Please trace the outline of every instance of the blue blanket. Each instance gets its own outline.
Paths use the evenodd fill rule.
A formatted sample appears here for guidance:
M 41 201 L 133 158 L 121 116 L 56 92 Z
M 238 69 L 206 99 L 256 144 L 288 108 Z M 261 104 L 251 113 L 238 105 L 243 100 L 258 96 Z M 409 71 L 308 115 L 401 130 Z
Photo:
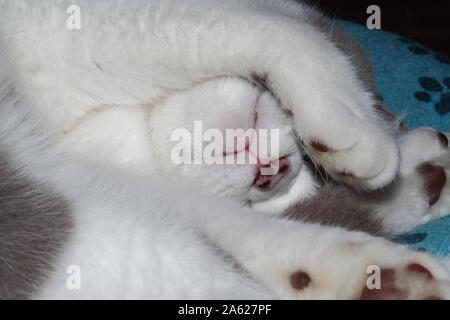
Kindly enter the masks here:
M 377 91 L 380 93 L 385 104 L 392 112 L 402 117 L 407 125 L 411 128 L 423 126 L 430 126 L 442 131 L 450 131 L 450 60 L 410 40 L 395 34 L 379 30 L 370 30 L 363 26 L 343 21 L 335 21 L 336 26 L 356 38 L 369 55 L 371 59 L 374 71 Z M 422 226 L 410 233 L 396 238 L 400 242 L 408 244 L 417 249 L 424 250 L 441 257 L 450 255 L 450 216 Z

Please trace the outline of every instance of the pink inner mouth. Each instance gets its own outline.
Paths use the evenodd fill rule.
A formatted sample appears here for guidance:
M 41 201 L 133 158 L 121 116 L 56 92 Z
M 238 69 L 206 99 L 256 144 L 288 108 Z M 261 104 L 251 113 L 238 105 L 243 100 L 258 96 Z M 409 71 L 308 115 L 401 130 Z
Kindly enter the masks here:
M 258 160 L 256 177 L 253 184 L 256 187 L 261 190 L 267 191 L 274 187 L 286 174 L 290 170 L 290 165 L 289 160 L 285 157 L 277 159 L 278 161 L 269 162 L 268 164 L 263 164 Z M 265 175 L 261 172 L 263 168 L 267 168 L 272 167 L 275 171 L 275 173 L 271 175 Z

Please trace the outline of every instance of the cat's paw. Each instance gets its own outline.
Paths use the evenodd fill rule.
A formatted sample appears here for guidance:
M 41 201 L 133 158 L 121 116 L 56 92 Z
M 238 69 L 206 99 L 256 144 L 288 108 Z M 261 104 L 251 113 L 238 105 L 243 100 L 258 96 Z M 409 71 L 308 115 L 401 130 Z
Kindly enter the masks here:
M 447 179 L 450 172 L 450 149 L 449 144 L 450 136 L 450 132 L 439 132 L 431 128 L 420 128 L 410 132 L 401 138 L 401 147 L 402 159 L 400 173 L 401 178 L 407 179 L 414 174 L 419 177 L 422 181 L 419 185 L 422 189 L 428 203 L 429 207 L 442 207 L 447 210 L 446 214 L 450 214 L 450 181 Z
M 419 128 L 406 133 L 400 138 L 401 158 L 400 173 L 397 183 L 390 196 L 385 198 L 380 204 L 379 210 L 389 221 L 394 233 L 407 231 L 416 226 L 444 216 L 450 214 L 450 149 L 449 145 L 450 133 L 439 132 L 431 128 Z
M 406 248 L 378 238 L 372 238 L 360 241 L 353 234 L 346 239 L 330 245 L 317 257 L 313 251 L 311 257 L 299 259 L 297 268 L 292 267 L 291 272 L 286 274 L 277 292 L 282 298 L 293 299 L 441 299 L 450 299 L 450 277 L 445 268 L 436 260 L 426 253 L 411 251 Z M 307 265 L 308 261 L 311 265 Z
M 383 187 L 393 181 L 398 173 L 400 158 L 400 153 L 395 139 L 387 132 L 377 128 L 372 130 L 364 130 L 358 138 L 350 147 L 343 149 L 335 149 L 333 146 L 321 141 L 311 141 L 308 149 L 313 158 L 319 161 L 327 173 L 337 180 L 353 186 L 357 188 L 368 189 L 372 190 Z
M 403 300 L 407 299 L 420 300 L 446 300 L 450 299 L 450 282 L 445 280 L 439 280 L 435 279 L 433 274 L 425 267 L 416 263 L 394 269 L 381 269 L 379 278 L 380 282 L 379 288 L 366 286 L 361 295 L 360 300 Z

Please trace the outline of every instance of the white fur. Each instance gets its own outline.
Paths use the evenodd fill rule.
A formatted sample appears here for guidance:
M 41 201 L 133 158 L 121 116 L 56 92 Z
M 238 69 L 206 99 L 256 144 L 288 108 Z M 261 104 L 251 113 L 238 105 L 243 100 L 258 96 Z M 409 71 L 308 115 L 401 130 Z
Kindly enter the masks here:
M 1 106 L 2 142 L 25 172 L 35 179 L 48 182 L 72 203 L 73 233 L 50 278 L 34 298 L 358 298 L 364 286 L 367 266 L 373 264 L 401 270 L 408 262 L 417 262 L 429 269 L 437 280 L 429 284 L 433 292 L 448 298 L 447 273 L 433 258 L 364 234 L 269 217 L 259 212 L 276 215 L 291 203 L 313 196 L 317 187 L 308 168 L 303 164 L 294 133 L 306 144 L 305 148 L 332 174 L 352 172 L 359 187 L 375 189 L 390 183 L 398 173 L 401 155 L 395 137 L 385 128 L 372 110 L 373 99 L 357 78 L 348 58 L 333 46 L 324 35 L 306 22 L 310 9 L 293 1 L 191 0 L 78 1 L 82 15 L 82 30 L 72 31 L 65 28 L 69 1 L 50 1 L 46 2 L 1 0 L 0 5 L 0 66 L 11 65 L 11 72 L 2 69 L 0 93 L 13 83 L 20 94 L 18 103 Z M 292 164 L 290 173 L 270 192 L 265 193 L 252 188 L 255 166 L 174 166 L 169 159 L 171 130 L 200 118 L 209 126 L 220 129 L 250 126 L 256 100 L 260 112 L 256 126 L 260 128 L 281 128 L 281 152 Z M 302 292 L 290 287 L 289 275 L 299 269 L 309 273 L 314 283 Z M 82 290 L 68 290 L 66 268 L 71 265 L 81 266 Z M 274 96 L 257 88 L 248 81 L 252 73 L 267 74 Z M 319 140 L 335 151 L 321 154 L 308 146 L 314 140 Z M 200 186 L 219 198 L 194 190 Z M 284 113 L 283 109 L 290 110 L 293 116 Z M 236 262 L 246 271 L 234 267 Z

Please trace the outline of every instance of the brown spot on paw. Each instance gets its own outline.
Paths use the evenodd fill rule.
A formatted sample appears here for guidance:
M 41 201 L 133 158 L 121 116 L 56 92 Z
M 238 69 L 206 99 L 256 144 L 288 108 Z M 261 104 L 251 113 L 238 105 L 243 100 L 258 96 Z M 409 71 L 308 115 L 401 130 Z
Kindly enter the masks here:
M 444 148 L 448 148 L 449 144 L 449 143 L 448 139 L 446 135 L 440 132 L 438 132 L 438 137 L 441 144 Z
M 423 300 L 444 300 L 440 297 L 436 296 L 430 296 L 428 297 L 427 297 Z
M 425 163 L 418 167 L 418 171 L 425 177 L 425 189 L 429 197 L 429 205 L 431 206 L 435 204 L 439 200 L 442 190 L 446 183 L 447 178 L 444 169 L 441 167 L 437 166 L 427 163 Z
M 331 149 L 329 147 L 322 143 L 318 141 L 312 141 L 311 143 L 311 147 L 312 147 L 316 150 L 320 152 L 329 152 Z
M 293 288 L 297 290 L 302 290 L 309 286 L 311 279 L 308 274 L 302 271 L 297 271 L 290 276 L 290 282 Z
M 413 264 L 408 265 L 407 269 L 410 271 L 417 273 L 419 273 L 425 275 L 429 280 L 433 280 L 434 278 L 431 272 L 427 269 L 421 265 L 417 263 L 413 263 Z

